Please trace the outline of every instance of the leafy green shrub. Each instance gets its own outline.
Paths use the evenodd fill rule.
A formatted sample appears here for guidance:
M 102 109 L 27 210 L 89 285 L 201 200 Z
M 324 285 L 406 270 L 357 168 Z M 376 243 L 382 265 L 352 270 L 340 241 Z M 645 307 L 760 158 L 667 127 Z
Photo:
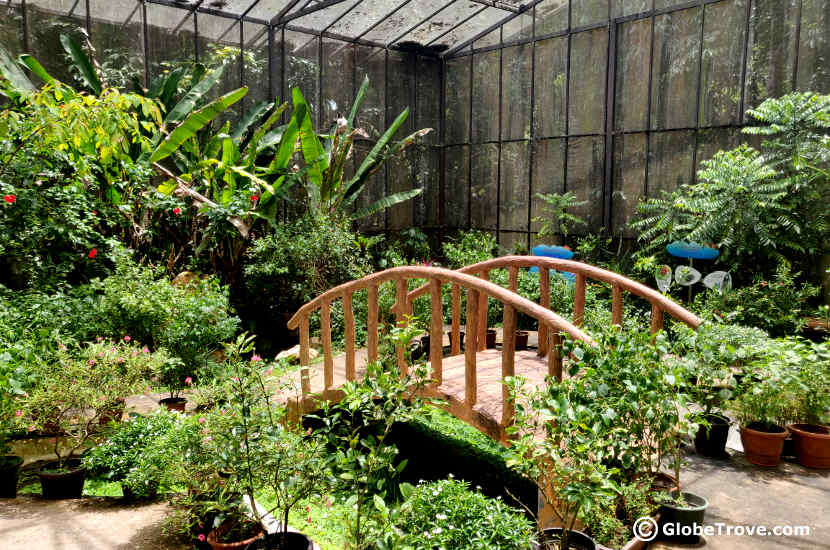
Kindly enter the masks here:
M 101 476 L 109 481 L 119 481 L 135 495 L 139 497 L 151 496 L 159 489 L 162 473 L 166 468 L 166 461 L 153 460 L 149 453 L 144 452 L 156 439 L 167 434 L 181 416 L 162 408 L 147 416 L 134 416 L 120 424 L 108 438 L 94 447 L 84 455 L 83 462 L 92 474 Z
M 106 322 L 105 333 L 115 336 L 128 336 L 155 348 L 164 347 L 183 361 L 185 368 L 194 369 L 204 367 L 207 356 L 235 335 L 240 321 L 232 313 L 227 292 L 214 278 L 193 281 L 184 288 L 172 286 L 160 270 L 138 265 L 133 262 L 125 255 L 120 255 L 117 260 L 115 274 L 95 284 L 96 289 L 102 294 L 100 312 Z
M 812 311 L 807 302 L 818 294 L 818 288 L 808 283 L 797 283 L 798 273 L 792 274 L 790 266 L 786 261 L 781 261 L 771 279 L 756 277 L 751 284 L 723 293 L 711 290 L 696 297 L 693 307 L 705 316 L 711 316 L 726 322 L 740 325 L 758 327 L 773 336 L 793 335 L 799 333 L 804 324 L 804 319 Z
M 493 257 L 498 248 L 498 244 L 494 236 L 487 232 L 473 230 L 462 233 L 457 241 L 449 241 L 443 244 L 442 250 L 445 257 L 448 269 L 457 269 L 489 259 Z
M 467 482 L 451 479 L 419 484 L 403 504 L 395 526 L 403 532 L 402 549 L 444 548 L 459 550 L 529 550 L 534 529 L 532 522 L 520 512 L 511 508 L 500 500 L 487 497 L 477 491 L 471 491 Z

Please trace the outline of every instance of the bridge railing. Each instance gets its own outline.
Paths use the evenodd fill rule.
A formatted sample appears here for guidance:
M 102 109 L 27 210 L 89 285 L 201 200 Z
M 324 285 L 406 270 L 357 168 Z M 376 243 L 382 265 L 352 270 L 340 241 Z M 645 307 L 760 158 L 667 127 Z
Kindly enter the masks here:
M 575 274 L 573 324 L 580 328 L 584 322 L 587 279 L 591 279 L 611 284 L 612 293 L 612 324 L 622 324 L 624 292 L 630 293 L 649 301 L 651 305 L 651 332 L 655 333 L 663 328 L 665 313 L 695 329 L 700 325 L 701 319 L 664 295 L 642 284 L 616 273 L 581 262 L 537 256 L 506 256 L 488 260 L 458 269 L 457 272 L 477 276 L 480 280 L 487 281 L 493 269 L 507 269 L 509 274 L 509 290 L 515 294 L 518 289 L 518 269 L 535 267 L 539 270 L 540 286 L 540 298 L 539 305 L 550 310 L 550 270 L 554 269 Z M 460 354 L 459 334 L 460 330 L 460 294 L 453 284 L 452 297 L 452 337 L 451 355 Z M 538 354 L 543 356 L 560 344 L 559 331 L 550 332 L 545 323 L 539 323 L 538 329 L 539 337 Z M 487 327 L 487 294 L 480 293 L 478 310 L 484 310 L 483 322 L 478 324 L 476 343 L 479 350 L 484 350 Z M 414 300 L 428 292 L 431 288 L 427 284 L 407 293 L 407 307 L 411 308 Z M 513 334 L 515 327 L 507 327 L 507 311 L 505 311 L 504 335 Z
M 375 361 L 378 357 L 379 321 L 378 285 L 393 281 L 396 286 L 396 302 L 393 310 L 398 324 L 402 325 L 412 310 L 408 283 L 410 279 L 427 279 L 422 294 L 429 293 L 431 298 L 430 331 L 430 359 L 432 376 L 437 386 L 443 382 L 443 320 L 442 287 L 446 284 L 452 285 L 453 305 L 453 336 L 452 348 L 455 354 L 459 353 L 459 330 L 458 313 L 461 289 L 467 292 L 466 326 L 467 340 L 465 355 L 465 409 L 470 413 L 477 402 L 478 392 L 476 365 L 476 353 L 485 346 L 488 295 L 504 304 L 504 340 L 502 352 L 502 378 L 515 375 L 515 332 L 517 312 L 521 312 L 534 318 L 545 331 L 555 335 L 566 333 L 574 338 L 589 342 L 591 338 L 580 329 L 549 309 L 522 297 L 514 291 L 518 270 L 511 270 L 511 291 L 480 277 L 475 277 L 463 272 L 434 267 L 416 266 L 405 266 L 385 270 L 331 289 L 300 308 L 288 322 L 289 330 L 299 329 L 301 377 L 301 388 L 304 404 L 311 391 L 309 372 L 310 358 L 310 316 L 320 310 L 321 340 L 323 350 L 324 394 L 334 389 L 334 368 L 331 331 L 331 306 L 337 300 L 342 300 L 345 326 L 345 375 L 352 382 L 356 377 L 355 322 L 353 302 L 355 291 L 367 290 L 368 296 L 367 337 L 368 361 Z M 553 345 L 546 348 L 549 375 L 559 378 L 562 376 L 562 360 L 558 346 Z M 509 399 L 508 390 L 504 386 L 502 400 L 502 425 L 511 425 L 514 412 Z M 407 368 L 403 349 L 397 348 L 397 361 L 402 373 L 406 374 Z

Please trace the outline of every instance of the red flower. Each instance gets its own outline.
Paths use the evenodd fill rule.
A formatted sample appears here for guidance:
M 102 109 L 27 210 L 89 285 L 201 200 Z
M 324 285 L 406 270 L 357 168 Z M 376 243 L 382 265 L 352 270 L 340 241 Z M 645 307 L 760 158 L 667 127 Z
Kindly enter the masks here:
M 260 197 L 258 195 L 254 194 L 253 196 L 252 194 L 250 198 L 251 202 L 256 202 L 258 201 Z
M 4 201 L 9 204 L 12 204 L 16 202 L 16 196 L 12 194 L 10 194 L 4 196 Z
M 178 207 L 177 207 L 173 209 L 173 213 L 178 216 L 181 212 L 181 209 Z
M 98 215 L 98 211 L 97 210 L 93 210 L 95 211 L 92 211 L 93 216 L 97 216 Z
M 98 252 L 96 248 L 94 248 L 89 252 L 88 256 L 90 259 L 94 259 L 97 256 Z
M 206 538 L 204 534 L 199 534 L 197 538 L 198 538 L 199 541 L 203 542 L 207 539 Z
M 767 286 L 767 282 L 765 281 L 763 281 L 759 284 L 763 287 L 766 287 Z

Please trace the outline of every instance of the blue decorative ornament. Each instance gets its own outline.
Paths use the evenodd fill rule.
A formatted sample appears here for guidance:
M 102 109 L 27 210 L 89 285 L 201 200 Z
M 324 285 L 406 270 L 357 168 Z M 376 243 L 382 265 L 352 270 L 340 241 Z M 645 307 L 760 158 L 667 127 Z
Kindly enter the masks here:
M 574 258 L 574 252 L 564 247 L 553 245 L 538 245 L 532 249 L 533 255 L 537 256 L 568 260 Z M 550 270 L 551 275 L 560 275 L 572 284 L 574 284 L 576 279 L 575 274 L 568 272 L 560 272 L 556 270 Z M 531 267 L 529 271 L 533 273 L 538 273 L 538 267 Z
M 667 252 L 673 256 L 677 257 L 690 259 L 713 260 L 719 256 L 719 252 L 717 249 L 692 242 L 674 241 L 666 246 Z

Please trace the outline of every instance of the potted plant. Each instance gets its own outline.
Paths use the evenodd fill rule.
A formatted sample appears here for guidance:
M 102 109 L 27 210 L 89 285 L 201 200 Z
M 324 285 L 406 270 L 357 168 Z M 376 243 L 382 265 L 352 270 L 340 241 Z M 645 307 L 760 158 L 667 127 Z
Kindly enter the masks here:
M 528 345 L 529 332 L 522 330 L 517 330 L 515 333 L 515 350 L 519 351 L 527 349 Z
M 590 399 L 590 382 L 583 378 L 567 378 L 560 382 L 551 379 L 548 386 L 542 388 L 530 387 L 521 376 L 506 380 L 516 412 L 515 425 L 507 430 L 514 437 L 511 449 L 513 456 L 507 463 L 518 472 L 535 482 L 547 508 L 561 527 L 550 527 L 543 530 L 540 537 L 541 548 L 565 550 L 572 548 L 583 550 L 594 550 L 597 546 L 591 537 L 575 529 L 575 525 L 582 515 L 597 507 L 611 507 L 613 502 L 614 486 L 610 479 L 616 470 L 606 468 L 602 460 L 614 431 L 597 413 L 597 409 L 586 405 Z
M 31 420 L 28 430 L 33 432 L 47 422 L 56 424 L 65 437 L 54 438 L 53 450 L 56 460 L 45 465 L 38 473 L 44 498 L 78 498 L 82 494 L 85 476 L 85 469 L 76 455 L 97 432 L 103 404 L 112 402 L 122 396 L 137 392 L 156 370 L 164 359 L 162 354 L 143 353 L 138 347 L 125 343 L 114 344 L 99 342 L 90 344 L 71 352 L 62 344 L 57 352 L 55 362 L 33 362 L 32 367 L 38 382 L 22 402 L 21 413 Z M 108 354 L 111 346 L 117 351 Z
M 786 426 L 792 435 L 796 455 L 800 464 L 806 467 L 822 469 L 830 469 L 830 428 L 827 424 L 830 420 L 830 347 L 827 342 L 815 343 L 803 340 L 789 339 L 776 360 L 780 362 L 787 378 L 787 384 L 796 422 Z
M 125 499 L 131 500 L 152 498 L 156 496 L 165 477 L 163 473 L 170 463 L 163 455 L 147 452 L 153 446 L 153 442 L 171 430 L 181 417 L 164 411 L 159 411 L 147 416 L 133 415 L 113 431 L 108 438 L 95 446 L 84 454 L 82 462 L 87 471 L 111 481 L 120 481 Z
M 788 431 L 781 424 L 781 418 L 785 417 L 786 402 L 786 391 L 783 377 L 778 365 L 769 359 L 776 354 L 770 354 L 764 358 L 757 360 L 751 365 L 752 373 L 742 379 L 729 406 L 736 415 L 740 425 L 740 433 L 746 459 L 751 463 L 759 466 L 774 467 L 779 463 Z
M 162 366 L 160 374 L 159 381 L 169 390 L 170 396 L 160 400 L 159 403 L 171 411 L 175 411 L 184 412 L 186 407 L 187 399 L 181 396 L 184 389 L 192 384 L 193 380 L 184 361 L 177 357 L 169 357 Z
M 280 550 L 307 550 L 312 542 L 302 534 L 289 532 L 288 518 L 291 510 L 304 500 L 326 490 L 328 477 L 327 460 L 323 441 L 299 425 L 288 420 L 285 408 L 272 400 L 272 390 L 266 389 L 266 379 L 271 375 L 273 367 L 264 363 L 259 356 L 253 353 L 252 337 L 244 335 L 225 347 L 226 397 L 227 403 L 219 410 L 214 409 L 204 417 L 208 449 L 214 449 L 217 468 L 226 475 L 226 487 L 247 497 L 249 514 L 258 524 L 262 524 L 263 516 L 254 498 L 256 491 L 269 489 L 276 505 L 265 513 L 277 512 L 281 521 L 281 531 L 253 541 L 247 541 L 247 547 Z M 225 521 L 213 533 L 215 538 L 220 538 L 233 522 Z
M 17 397 L 23 393 L 19 382 L 14 378 L 10 368 L 6 369 L 6 364 L 0 364 L 0 498 L 16 498 L 19 469 L 23 462 L 23 457 L 10 454 L 12 449 L 9 443 L 9 438 L 16 424 L 16 420 L 22 415 L 22 411 L 16 407 Z
M 714 323 L 704 323 L 695 330 L 687 328 L 682 332 L 673 353 L 684 360 L 688 369 L 687 382 L 687 391 L 692 402 L 701 409 L 691 414 L 690 420 L 698 426 L 694 436 L 695 449 L 700 455 L 712 458 L 727 458 L 726 445 L 731 421 L 720 409 L 732 396 L 736 382 L 732 374 L 732 368 L 738 361 L 739 355 L 736 349 L 736 339 L 731 326 Z

